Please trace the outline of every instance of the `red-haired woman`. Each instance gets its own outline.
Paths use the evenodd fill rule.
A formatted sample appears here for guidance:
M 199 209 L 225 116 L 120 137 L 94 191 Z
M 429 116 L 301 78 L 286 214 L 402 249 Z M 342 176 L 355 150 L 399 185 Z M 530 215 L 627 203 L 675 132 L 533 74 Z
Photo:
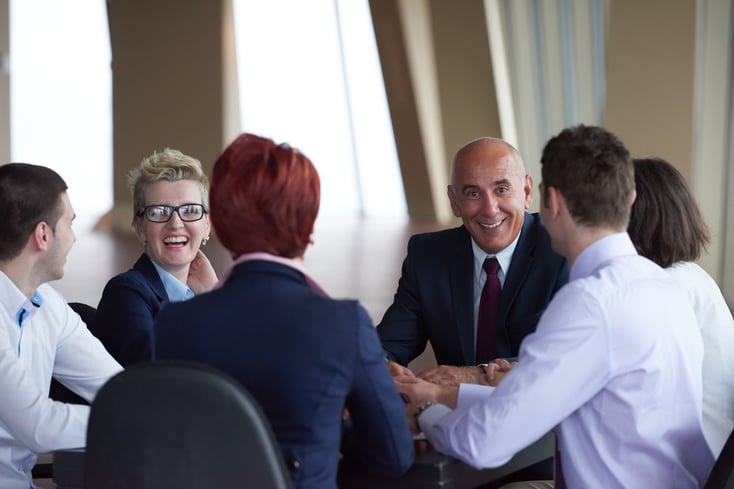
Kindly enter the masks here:
M 310 240 L 321 199 L 318 173 L 309 159 L 296 149 L 250 134 L 243 134 L 227 147 L 214 166 L 210 200 L 212 225 L 224 246 L 231 252 L 235 262 L 214 291 L 165 308 L 156 319 L 155 358 L 191 360 L 212 365 L 239 379 L 260 403 L 272 425 L 296 488 L 335 488 L 342 432 L 342 412 L 345 407 L 350 411 L 352 424 L 348 442 L 342 448 L 345 456 L 363 464 L 369 470 L 385 476 L 400 476 L 410 467 L 413 457 L 413 444 L 400 397 L 386 367 L 380 343 L 368 315 L 356 301 L 329 299 L 308 277 L 302 269 L 302 259 Z

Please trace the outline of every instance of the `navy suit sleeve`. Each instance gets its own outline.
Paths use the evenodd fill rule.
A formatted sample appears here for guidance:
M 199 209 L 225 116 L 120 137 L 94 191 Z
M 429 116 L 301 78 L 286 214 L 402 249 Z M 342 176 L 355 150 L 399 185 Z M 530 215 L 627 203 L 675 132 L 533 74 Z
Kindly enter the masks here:
M 386 367 L 382 350 L 373 326 L 365 310 L 358 306 L 359 321 L 357 335 L 357 355 L 352 389 L 347 399 L 347 407 L 350 413 L 352 422 L 352 432 L 349 440 L 345 447 L 345 456 L 352 461 L 364 466 L 367 470 L 381 476 L 396 477 L 405 473 L 412 464 L 414 455 L 413 448 L 413 439 L 408 427 L 404 411 L 404 404 Z
M 137 362 L 148 361 L 152 359 L 152 344 L 154 319 L 160 308 L 159 300 L 146 284 L 140 280 L 133 279 L 127 274 L 122 274 L 110 280 L 105 288 L 97 310 L 95 321 L 95 333 L 113 357 L 124 366 Z
M 416 237 L 409 239 L 407 254 L 402 266 L 402 273 L 392 305 L 387 310 L 377 328 L 378 334 L 387 358 L 405 366 L 413 359 L 422 353 L 426 348 L 428 337 L 423 317 L 423 307 L 419 292 L 414 250 Z

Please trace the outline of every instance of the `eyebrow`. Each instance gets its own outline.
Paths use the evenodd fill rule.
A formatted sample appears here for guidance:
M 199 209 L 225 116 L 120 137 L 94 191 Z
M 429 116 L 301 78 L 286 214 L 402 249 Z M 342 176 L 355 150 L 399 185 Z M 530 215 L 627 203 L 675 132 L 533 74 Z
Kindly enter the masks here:
M 503 178 L 492 182 L 492 186 L 494 187 L 502 185 L 507 185 L 512 186 L 512 184 L 511 180 L 507 178 Z M 480 187 L 478 184 L 466 184 L 462 186 L 462 191 L 464 191 L 472 189 L 476 189 Z
M 479 187 L 479 185 L 473 184 L 464 184 L 461 189 L 462 191 L 463 192 L 469 190 L 478 189 Z

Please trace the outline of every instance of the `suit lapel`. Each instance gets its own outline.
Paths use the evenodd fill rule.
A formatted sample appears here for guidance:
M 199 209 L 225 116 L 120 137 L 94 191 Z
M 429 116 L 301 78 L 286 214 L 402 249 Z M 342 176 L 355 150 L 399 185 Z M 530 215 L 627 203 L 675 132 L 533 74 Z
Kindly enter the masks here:
M 454 329 L 458 334 L 465 365 L 470 365 L 474 363 L 475 352 L 474 343 L 474 322 L 473 287 L 473 254 L 470 235 L 463 226 L 457 237 L 456 251 L 451 257 L 449 264 L 450 287 L 455 311 L 456 326 Z
M 504 325 L 508 312 L 518 293 L 521 286 L 532 267 L 537 239 L 536 240 L 537 227 L 534 223 L 534 217 L 526 212 L 524 218 L 523 227 L 521 231 L 518 243 L 512 257 L 511 264 L 504 283 L 499 304 L 500 324 Z
M 169 299 L 162 281 L 155 267 L 152 262 L 146 254 L 143 254 L 134 265 L 133 268 L 141 273 L 148 283 L 160 302 L 167 302 Z

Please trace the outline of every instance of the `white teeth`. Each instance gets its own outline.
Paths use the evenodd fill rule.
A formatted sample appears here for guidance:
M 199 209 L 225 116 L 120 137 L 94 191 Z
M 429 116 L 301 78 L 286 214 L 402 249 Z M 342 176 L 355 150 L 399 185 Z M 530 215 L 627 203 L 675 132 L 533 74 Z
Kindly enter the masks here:
M 488 229 L 493 229 L 499 226 L 504 221 L 501 221 L 494 224 L 486 224 L 480 223 L 481 226 Z
M 188 239 L 184 237 L 169 237 L 171 238 L 166 238 L 164 241 L 165 244 L 184 244 L 188 242 Z

